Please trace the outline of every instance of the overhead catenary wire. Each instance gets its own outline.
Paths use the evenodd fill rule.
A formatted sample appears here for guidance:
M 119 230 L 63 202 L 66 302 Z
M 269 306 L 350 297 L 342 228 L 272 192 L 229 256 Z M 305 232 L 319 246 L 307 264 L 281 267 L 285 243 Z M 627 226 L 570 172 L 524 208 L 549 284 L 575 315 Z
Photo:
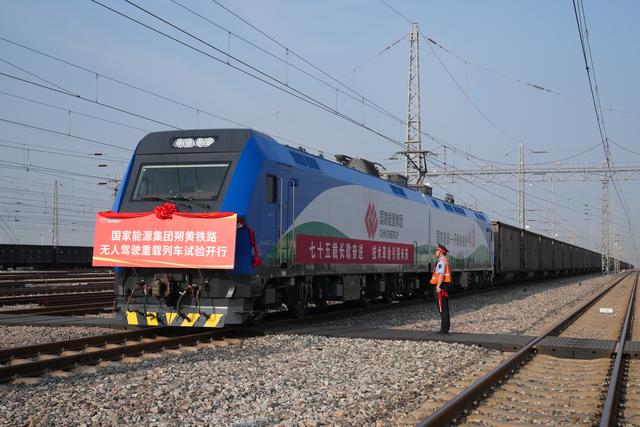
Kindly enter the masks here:
M 191 110 L 199 114 L 203 114 L 226 122 L 242 128 L 253 128 L 265 134 L 286 142 L 309 149 L 319 151 L 323 151 L 316 148 L 284 136 L 271 133 L 230 118 L 209 111 L 205 108 L 195 106 L 179 100 L 122 80 L 99 71 L 78 64 L 12 40 L 0 36 L 0 40 L 44 57 L 90 74 L 99 76 L 104 79 L 125 87 Z
M 148 14 L 158 20 L 222 54 L 231 58 L 236 62 L 245 66 L 259 75 L 254 74 L 249 71 L 239 67 L 233 63 L 229 63 L 205 51 L 157 29 L 108 6 L 96 0 L 89 0 L 92 2 L 122 17 L 161 35 L 177 43 L 202 54 L 217 62 L 232 68 L 246 75 L 318 108 L 335 115 L 376 135 L 389 142 L 398 146 L 403 147 L 402 143 L 376 130 L 308 95 L 294 88 L 290 85 L 286 85 L 283 81 L 266 73 L 234 56 L 227 53 L 196 36 L 128 0 L 125 1 Z
M 12 93 L 3 91 L 0 90 L 0 94 L 18 99 L 35 104 L 44 106 L 61 111 L 75 114 L 79 116 L 85 117 L 111 124 L 136 130 L 149 133 L 151 130 L 108 119 L 85 113 L 72 109 L 48 103 Z
M 584 16 L 584 7 L 580 8 L 582 12 L 580 19 L 576 6 L 576 0 L 573 0 L 577 23 L 586 67 L 592 94 L 592 98 L 595 109 L 601 136 L 609 169 L 611 170 L 611 160 L 609 154 L 608 146 L 606 143 L 606 135 L 603 120 L 601 113 L 601 105 L 597 91 L 597 86 L 592 83 L 589 71 L 589 62 L 591 59 L 590 49 L 589 52 L 589 61 L 587 58 L 586 48 L 590 48 L 587 40 L 586 47 L 584 42 L 582 27 L 587 25 Z M 616 183 L 615 176 L 612 180 L 619 200 L 627 217 L 629 228 L 631 223 L 628 208 L 624 199 Z M 411 20 L 383 0 L 379 1 L 404 20 L 409 23 L 416 22 Z M 428 45 L 440 63 L 444 65 L 431 46 L 432 42 L 421 31 L 421 35 L 427 40 Z M 457 87 L 462 89 L 458 82 Z M 539 89 L 545 89 L 539 86 Z M 638 252 L 636 248 L 636 257 Z M 590 67 L 593 68 L 592 62 Z M 452 77 L 451 73 L 447 73 Z M 635 247 L 635 239 L 634 244 Z
M 292 53 L 311 66 L 341 85 L 351 90 L 360 97 L 362 95 L 341 81 L 334 77 L 306 59 L 300 56 L 283 43 L 268 34 L 238 14 L 216 0 L 212 1 L 243 22 L 282 48 Z M 479 157 L 473 154 L 460 149 L 454 145 L 443 140 L 425 131 L 421 131 L 421 134 L 437 143 L 445 146 L 452 151 L 460 153 L 467 158 L 473 158 L 488 163 L 502 164 L 493 160 L 485 159 Z M 388 7 L 401 16 L 410 23 L 413 23 L 398 11 L 385 2 L 382 2 Z M 393 115 L 393 118 L 404 126 L 408 124 L 400 117 Z M 369 99 L 363 96 L 363 99 L 371 102 Z M 379 107 L 380 106 L 374 103 L 373 104 Z
M 102 153 L 89 153 L 85 151 L 64 149 L 62 148 L 55 148 L 55 151 L 49 147 L 30 143 L 19 142 L 17 141 L 0 138 L 0 146 L 10 148 L 14 148 L 32 152 L 39 152 L 57 155 L 82 158 L 91 159 L 107 162 L 116 162 L 121 163 L 128 162 L 130 159 L 109 156 Z
M 425 35 L 427 43 L 428 42 L 462 63 L 473 67 L 488 73 L 491 73 L 505 79 L 513 81 L 536 91 L 540 91 L 580 103 L 589 105 L 590 101 L 549 88 L 545 85 L 539 83 L 535 83 L 527 80 L 512 76 L 502 71 L 498 70 L 476 63 L 445 46 L 442 42 L 436 40 L 432 37 Z M 386 1 L 378 0 L 403 19 L 409 23 L 413 22 Z M 627 111 L 615 108 L 607 108 L 608 111 L 625 114 L 640 115 L 640 112 Z
M 608 168 L 613 186 L 621 206 L 626 216 L 629 228 L 631 228 L 631 217 L 629 209 L 613 172 L 613 162 L 610 149 L 598 87 L 588 33 L 587 21 L 582 0 L 572 0 L 573 8 L 580 41 L 580 45 L 587 75 L 592 100 L 598 128 L 605 156 L 605 160 Z M 639 253 L 635 238 L 632 240 L 637 258 Z
M 129 0 L 124 1 L 162 22 L 205 45 L 226 56 L 231 58 L 235 61 L 246 66 L 273 81 L 267 81 L 219 58 L 217 58 L 199 49 L 127 15 L 102 4 L 96 0 L 89 0 L 125 18 L 137 23 L 182 45 L 188 47 L 213 59 L 280 90 L 337 116 L 349 122 L 375 134 L 383 139 L 404 149 L 404 144 L 368 126 L 354 118 L 343 113 L 329 106 L 275 77 L 263 72 L 255 67 L 220 49 L 163 18 L 145 9 Z M 422 134 L 429 138 L 442 144 L 443 143 L 450 147 L 454 150 L 461 151 L 460 149 L 432 136 L 428 133 L 423 131 Z M 394 118 L 405 126 L 406 122 L 399 117 Z M 314 65 L 310 64 L 333 79 L 335 79 Z M 286 89 L 292 89 L 296 93 L 291 93 Z M 491 162 L 490 160 L 482 159 L 484 161 Z M 283 46 L 280 42 L 276 42 Z
M 36 130 L 49 133 L 58 135 L 78 140 L 89 142 L 94 144 L 118 149 L 131 152 L 132 150 L 125 147 L 120 146 L 102 141 L 97 140 L 90 138 L 83 137 L 68 133 L 30 124 L 7 119 L 3 118 L 0 118 L 0 122 L 2 122 Z
M 12 75 L 6 73 L 0 72 L 0 76 L 2 76 L 45 89 L 51 91 L 72 97 L 80 100 L 98 105 L 102 107 L 108 108 L 118 112 L 130 115 L 142 119 L 158 124 L 174 129 L 179 130 L 180 128 L 174 125 L 161 121 L 153 119 L 147 116 L 130 111 L 120 107 L 104 103 L 100 101 L 90 99 L 82 96 L 76 93 L 70 93 L 48 86 Z

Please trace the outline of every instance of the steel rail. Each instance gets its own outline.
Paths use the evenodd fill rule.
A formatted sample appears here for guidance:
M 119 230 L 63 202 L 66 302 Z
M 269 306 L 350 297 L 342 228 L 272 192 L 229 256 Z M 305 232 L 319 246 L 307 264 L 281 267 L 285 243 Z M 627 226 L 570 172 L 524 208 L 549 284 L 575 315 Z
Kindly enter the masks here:
M 611 377 L 607 394 L 600 421 L 600 427 L 614 426 L 616 422 L 616 410 L 619 406 L 620 390 L 623 384 L 623 380 L 622 376 L 625 359 L 624 352 L 624 348 L 626 340 L 630 332 L 630 327 L 634 312 L 635 300 L 635 296 L 640 272 L 637 273 L 623 327 L 620 337 L 616 347 L 616 355 L 612 370 Z
M 96 283 L 114 280 L 116 276 L 93 276 L 91 277 L 74 277 L 64 278 L 64 277 L 49 279 L 26 279 L 14 280 L 0 281 L 0 289 L 6 289 L 25 288 L 29 285 L 47 286 L 50 285 L 71 285 L 75 283 Z
M 124 342 L 129 339 L 136 340 L 168 332 L 168 327 L 156 327 L 129 331 L 112 333 L 72 339 L 68 340 L 18 347 L 0 349 L 0 363 L 5 363 L 14 359 L 25 358 L 33 358 L 43 354 L 54 354 L 66 351 L 75 351 L 82 350 L 88 347 L 101 346 L 108 344 L 115 344 Z
M 88 303 L 106 300 L 107 299 L 114 300 L 116 295 L 112 292 L 105 291 L 103 292 L 99 292 L 82 294 L 66 295 L 57 295 L 49 297 L 44 297 L 39 300 L 40 305 L 47 307 L 63 305 L 67 305 L 73 303 Z
M 117 360 L 127 356 L 138 356 L 147 352 L 159 352 L 169 348 L 177 348 L 183 345 L 193 345 L 204 342 L 209 342 L 214 339 L 228 334 L 233 331 L 229 329 L 220 329 L 181 336 L 167 337 L 162 334 L 171 328 L 162 327 L 86 338 L 34 346 L 10 349 L 0 351 L 0 359 L 15 364 L 10 364 L 0 367 L 0 382 L 6 382 L 21 376 L 36 376 L 54 370 L 69 369 L 79 365 L 89 365 L 108 360 Z M 23 361 L 43 354 L 56 354 L 59 356 L 40 360 Z M 103 347 L 104 348 L 81 352 L 90 347 Z M 106 348 L 108 344 L 120 344 L 115 347 Z M 144 338 L 152 338 L 145 342 Z M 140 341 L 134 344 L 130 341 Z M 63 352 L 70 352 L 66 356 Z
M 83 285 L 53 286 L 26 287 L 20 288 L 0 289 L 0 304 L 5 303 L 5 298 L 23 296 L 50 295 L 72 293 L 77 293 L 94 291 L 99 290 L 111 290 L 115 287 L 112 281 L 110 282 L 100 282 Z
M 113 289 L 97 290 L 93 289 L 85 292 L 78 292 L 62 294 L 42 295 L 17 296 L 13 297 L 0 297 L 0 306 L 5 305 L 10 305 L 36 303 L 43 305 L 55 305 L 69 301 L 89 301 L 106 297 L 116 298 Z
M 14 315 L 18 316 L 31 315 L 41 315 L 64 316 L 82 315 L 92 313 L 97 313 L 102 311 L 106 308 L 111 309 L 113 308 L 113 298 L 100 300 L 83 304 L 59 305 L 44 307 L 3 311 L 0 311 L 1 318 L 5 321 L 8 319 L 5 315 Z
M 548 336 L 557 333 L 582 314 L 612 289 L 630 275 L 635 273 L 630 272 L 618 279 L 613 279 L 613 283 L 595 296 L 589 301 L 577 308 L 561 321 L 550 327 L 540 335 L 527 343 L 523 348 L 502 362 L 443 406 L 417 424 L 418 427 L 448 426 L 462 416 L 464 412 L 486 396 L 491 390 L 494 385 L 499 383 L 509 375 L 513 373 L 530 358 L 534 350 L 534 346 Z

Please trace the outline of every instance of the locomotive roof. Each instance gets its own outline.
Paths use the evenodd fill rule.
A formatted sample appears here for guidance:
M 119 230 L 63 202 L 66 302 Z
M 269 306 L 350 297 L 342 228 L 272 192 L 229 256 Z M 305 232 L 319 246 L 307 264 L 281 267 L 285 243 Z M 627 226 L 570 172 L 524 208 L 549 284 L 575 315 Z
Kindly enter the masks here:
M 301 155 L 313 157 L 326 171 L 329 175 L 342 178 L 380 191 L 397 193 L 399 188 L 404 197 L 417 201 L 423 201 L 425 197 L 445 202 L 441 199 L 431 196 L 426 196 L 421 193 L 406 187 L 402 187 L 385 180 L 346 166 L 330 159 L 314 155 L 290 146 L 279 143 L 269 136 L 255 130 L 246 128 L 232 128 L 230 129 L 206 129 L 174 130 L 149 133 L 139 143 L 136 149 L 136 154 L 154 154 L 219 152 L 237 153 L 242 152 L 252 136 L 263 148 L 266 155 L 280 162 L 294 166 L 290 152 L 300 153 Z M 205 138 L 212 137 L 216 140 L 210 147 L 176 148 L 171 145 L 176 138 Z M 483 212 L 468 208 L 463 209 L 481 214 Z M 463 207 L 449 203 L 459 208 Z

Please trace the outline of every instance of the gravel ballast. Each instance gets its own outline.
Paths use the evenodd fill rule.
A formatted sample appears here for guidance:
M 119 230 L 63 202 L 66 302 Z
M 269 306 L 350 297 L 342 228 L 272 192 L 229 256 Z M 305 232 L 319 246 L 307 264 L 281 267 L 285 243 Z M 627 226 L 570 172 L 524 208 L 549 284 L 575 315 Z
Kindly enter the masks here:
M 451 317 L 451 332 L 498 334 L 535 334 L 553 323 L 570 308 L 579 304 L 611 280 L 611 278 L 589 276 L 581 278 L 568 278 L 521 284 L 520 286 L 500 289 L 481 294 L 471 295 L 458 295 L 449 301 Z M 355 326 L 439 331 L 440 327 L 439 313 L 433 300 L 426 303 L 386 312 L 382 315 L 378 314 L 365 315 L 332 322 L 326 326 Z
M 341 339 L 320 337 L 279 335 L 244 340 L 240 345 L 217 348 L 205 348 L 177 356 L 165 354 L 160 358 L 123 366 L 101 368 L 97 375 L 83 375 L 62 379 L 49 379 L 38 385 L 0 385 L 0 398 L 4 403 L 4 422 L 9 425 L 120 425 L 138 423 L 146 425 L 214 425 L 237 426 L 280 425 L 286 426 L 343 425 L 389 425 L 444 388 L 467 367 L 482 364 L 493 352 L 468 346 L 430 342 L 378 341 Z
M 37 385 L 0 384 L 0 399 L 3 403 L 3 422 L 7 425 L 120 425 L 131 424 L 156 425 L 216 425 L 241 427 L 275 425 L 291 426 L 350 425 L 384 426 L 402 423 L 406 415 L 426 401 L 434 400 L 463 377 L 464 373 L 495 359 L 500 353 L 475 347 L 437 342 L 384 341 L 307 336 L 276 335 L 243 340 L 241 345 L 213 348 L 201 348 L 197 351 L 178 354 L 162 353 L 160 358 L 98 369 L 97 374 L 78 375 L 68 378 L 50 378 Z M 610 279 L 584 277 L 545 281 L 451 300 L 452 332 L 533 334 L 600 289 Z M 326 326 L 357 326 L 435 330 L 439 328 L 439 319 L 434 302 L 396 310 L 330 322 Z M 26 335 L 35 335 L 37 342 L 46 342 L 65 338 L 52 336 L 58 333 L 93 335 L 101 328 L 69 328 L 0 327 L 0 346 L 5 346 L 13 331 L 22 335 L 20 345 L 25 345 Z

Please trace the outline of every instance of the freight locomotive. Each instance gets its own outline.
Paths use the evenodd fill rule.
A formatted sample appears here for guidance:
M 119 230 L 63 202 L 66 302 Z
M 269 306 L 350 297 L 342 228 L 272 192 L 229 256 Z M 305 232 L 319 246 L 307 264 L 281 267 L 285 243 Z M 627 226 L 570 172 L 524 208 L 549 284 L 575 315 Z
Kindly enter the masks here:
M 131 325 L 156 325 L 220 327 L 256 320 L 270 310 L 288 309 L 298 316 L 303 316 L 310 305 L 323 306 L 329 301 L 362 301 L 381 298 L 391 301 L 398 296 L 416 293 L 425 282 L 432 263 L 435 246 L 440 243 L 448 246 L 455 286 L 470 288 L 521 278 L 598 271 L 600 264 L 600 254 L 498 223 L 491 223 L 484 213 L 432 197 L 428 187 L 409 188 L 401 175 L 380 176 L 374 165 L 364 160 L 340 156 L 334 161 L 309 154 L 303 149 L 282 145 L 267 135 L 248 129 L 215 129 L 159 132 L 149 134 L 140 141 L 125 174 L 113 207 L 114 212 L 150 212 L 162 201 L 172 201 L 181 212 L 231 212 L 238 215 L 235 257 L 233 269 L 140 268 L 120 267 L 116 277 L 116 295 L 123 321 Z

